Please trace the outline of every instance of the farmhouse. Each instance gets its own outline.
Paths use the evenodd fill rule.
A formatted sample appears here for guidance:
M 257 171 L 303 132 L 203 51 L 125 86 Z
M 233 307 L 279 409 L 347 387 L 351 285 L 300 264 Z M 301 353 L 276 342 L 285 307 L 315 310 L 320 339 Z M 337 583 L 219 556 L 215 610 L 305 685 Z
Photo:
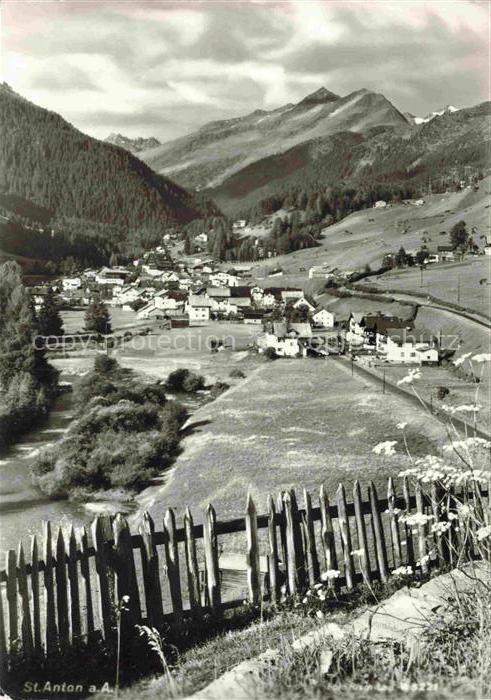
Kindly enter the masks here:
M 314 326 L 318 328 L 334 328 L 334 320 L 335 318 L 333 313 L 325 309 L 322 309 L 317 311 L 313 314 L 312 319 Z
M 434 338 L 423 336 L 416 337 L 408 336 L 404 330 L 401 333 L 401 329 L 389 329 L 384 337 L 385 343 L 380 342 L 379 347 L 389 362 L 396 364 L 438 364 L 439 356 L 438 350 Z
M 196 295 L 190 294 L 186 307 L 186 311 L 188 315 L 190 324 L 193 323 L 200 324 L 207 323 L 210 318 L 210 310 L 212 302 L 206 295 Z

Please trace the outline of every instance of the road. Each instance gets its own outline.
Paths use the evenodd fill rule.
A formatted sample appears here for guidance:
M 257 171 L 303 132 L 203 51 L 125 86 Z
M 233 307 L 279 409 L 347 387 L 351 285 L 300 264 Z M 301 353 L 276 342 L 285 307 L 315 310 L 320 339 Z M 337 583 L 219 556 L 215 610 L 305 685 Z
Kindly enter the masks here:
M 426 295 L 418 295 L 410 293 L 398 292 L 389 292 L 382 290 L 375 292 L 392 300 L 405 303 L 411 303 L 418 306 L 423 306 L 447 312 L 459 317 L 469 320 L 491 331 L 491 322 L 482 315 L 477 312 L 462 311 L 446 304 L 443 301 L 437 302 Z M 363 297 L 370 296 L 370 294 L 359 290 L 348 289 L 355 296 Z
M 355 371 L 378 382 L 381 386 L 385 386 L 385 390 L 403 397 L 414 405 L 418 406 L 421 410 L 425 410 L 443 425 L 450 427 L 450 419 L 448 415 L 438 410 L 427 401 L 422 398 L 418 398 L 414 393 L 404 388 L 386 377 L 385 379 L 374 371 L 354 361 L 352 365 L 348 357 L 344 356 L 340 356 L 335 359 L 340 360 L 340 365 L 347 371 Z M 491 434 L 481 428 L 477 428 L 456 416 L 451 416 L 451 422 L 454 427 L 462 431 L 462 436 L 470 435 L 482 438 L 487 440 L 491 440 Z

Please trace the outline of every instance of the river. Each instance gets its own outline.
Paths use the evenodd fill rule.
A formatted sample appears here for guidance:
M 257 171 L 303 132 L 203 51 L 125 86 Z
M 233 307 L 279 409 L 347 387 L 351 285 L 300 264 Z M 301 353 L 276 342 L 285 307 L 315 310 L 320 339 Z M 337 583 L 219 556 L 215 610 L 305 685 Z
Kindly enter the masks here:
M 73 395 L 70 391 L 58 397 L 47 420 L 35 429 L 27 433 L 4 454 L 0 455 L 0 569 L 4 566 L 6 552 L 10 549 L 17 549 L 18 543 L 22 539 L 28 560 L 32 535 L 42 535 L 44 521 L 50 520 L 55 535 L 55 529 L 61 525 L 65 531 L 72 525 L 76 527 L 90 524 L 95 516 L 95 512 L 79 504 L 66 500 L 50 500 L 31 483 L 30 464 L 35 460 L 39 450 L 57 441 L 67 429 L 73 417 L 72 407 Z M 204 392 L 200 392 L 196 395 L 175 396 L 168 394 L 168 398 L 177 398 L 191 413 L 206 400 Z M 121 509 L 128 512 L 129 504 L 125 504 Z M 111 509 L 118 507 L 116 503 L 109 503 Z M 62 375 L 64 381 L 74 378 Z M 97 504 L 104 509 L 104 503 Z M 38 542 L 42 547 L 42 539 Z
M 5 554 L 8 549 L 16 548 L 21 538 L 29 553 L 31 535 L 42 535 L 43 521 L 50 520 L 53 526 L 73 524 L 77 526 L 91 522 L 93 516 L 80 505 L 63 500 L 53 501 L 45 497 L 31 482 L 29 467 L 40 449 L 59 439 L 68 426 L 72 418 L 72 393 L 64 393 L 57 399 L 48 419 L 37 428 L 27 433 L 5 454 L 0 457 L 0 569 L 5 561 Z

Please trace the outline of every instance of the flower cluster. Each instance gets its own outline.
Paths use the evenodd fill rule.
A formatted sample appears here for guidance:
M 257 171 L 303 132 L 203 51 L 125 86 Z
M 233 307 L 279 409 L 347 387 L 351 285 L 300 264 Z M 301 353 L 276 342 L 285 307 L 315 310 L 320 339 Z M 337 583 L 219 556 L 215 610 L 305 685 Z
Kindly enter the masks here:
M 424 457 L 417 459 L 414 467 L 404 470 L 398 474 L 402 477 L 411 477 L 423 483 L 429 483 L 438 482 L 445 487 L 457 486 L 469 482 L 473 481 L 486 484 L 489 477 L 489 472 L 478 469 L 463 468 L 459 466 L 448 464 L 441 458 L 433 455 L 428 455 Z
M 421 370 L 418 368 L 414 369 L 410 369 L 408 374 L 397 382 L 398 385 L 408 384 L 412 384 L 416 380 L 421 379 Z
M 390 456 L 396 454 L 395 445 L 397 445 L 397 441 L 386 441 L 377 444 L 372 450 L 373 453 L 380 455 Z
M 409 566 L 402 566 L 398 568 L 395 569 L 391 572 L 392 576 L 400 577 L 405 576 L 411 576 L 413 573 L 413 569 L 412 567 L 408 565 Z

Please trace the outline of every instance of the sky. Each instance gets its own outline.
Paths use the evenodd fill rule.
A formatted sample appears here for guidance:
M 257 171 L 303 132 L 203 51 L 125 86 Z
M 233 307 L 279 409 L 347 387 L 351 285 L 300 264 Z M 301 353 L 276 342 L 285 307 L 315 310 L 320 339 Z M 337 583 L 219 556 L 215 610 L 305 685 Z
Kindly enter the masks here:
M 398 109 L 422 116 L 447 104 L 469 106 L 490 99 L 490 2 L 482 0 L 373 0 L 353 1 L 323 0 L 173 1 L 127 0 L 2 0 L 0 8 L 0 41 L 2 78 L 15 90 L 37 104 L 57 112 L 81 130 L 100 139 L 115 131 L 131 137 L 152 135 L 164 141 L 192 132 L 208 121 L 244 115 L 258 109 L 272 109 L 289 102 L 296 102 L 322 86 L 342 96 L 364 87 L 384 94 Z

